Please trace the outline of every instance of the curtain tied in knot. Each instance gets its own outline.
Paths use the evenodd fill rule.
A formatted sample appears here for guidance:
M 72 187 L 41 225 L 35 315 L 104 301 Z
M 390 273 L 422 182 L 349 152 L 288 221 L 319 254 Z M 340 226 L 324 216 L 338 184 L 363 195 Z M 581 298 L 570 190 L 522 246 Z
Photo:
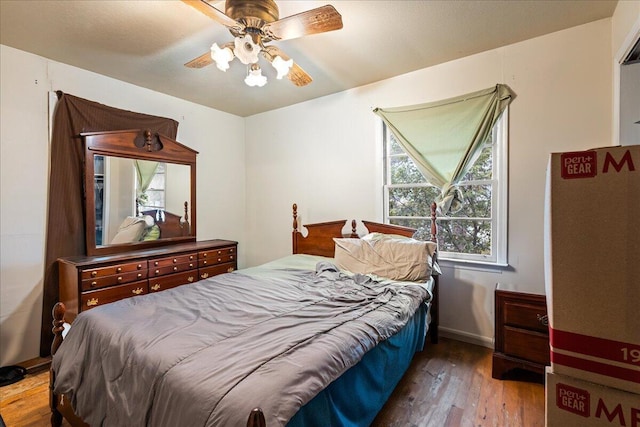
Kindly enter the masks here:
M 464 197 L 462 191 L 457 185 L 445 184 L 440 193 L 436 198 L 437 210 L 443 215 L 447 215 L 451 213 L 455 213 L 461 210 L 464 203 Z

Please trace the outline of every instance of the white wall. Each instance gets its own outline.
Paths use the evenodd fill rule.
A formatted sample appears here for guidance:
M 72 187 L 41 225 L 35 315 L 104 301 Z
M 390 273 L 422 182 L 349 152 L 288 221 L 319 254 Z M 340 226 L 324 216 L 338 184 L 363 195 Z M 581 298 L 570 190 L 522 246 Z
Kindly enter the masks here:
M 57 90 L 119 108 L 172 118 L 180 122 L 177 140 L 199 152 L 197 172 L 197 239 L 225 238 L 239 241 L 240 266 L 244 264 L 243 248 L 245 244 L 245 174 L 244 119 L 202 106 L 59 63 L 2 45 L 0 49 L 0 169 L 1 173 L 0 238 L 0 366 L 35 358 L 39 353 L 43 286 L 49 158 L 48 117 L 48 91 Z
M 550 152 L 578 150 L 611 144 L 612 88 L 611 19 L 606 19 L 407 74 L 366 86 L 248 118 L 246 127 L 247 231 L 251 238 L 246 249 L 248 265 L 254 265 L 290 253 L 291 204 L 297 201 L 302 222 L 308 223 L 339 219 L 357 219 L 382 220 L 382 151 L 376 117 L 371 111 L 373 107 L 389 107 L 422 103 L 447 98 L 504 83 L 510 86 L 517 96 L 509 109 L 509 269 L 495 269 L 445 264 L 441 285 L 441 326 L 451 335 L 490 346 L 493 338 L 493 293 L 496 282 L 520 283 L 532 291 L 544 293 L 543 234 L 544 178 Z
M 611 144 L 612 127 L 612 56 L 640 23 L 640 2 L 621 0 L 612 19 L 603 20 L 311 101 L 244 119 L 0 45 L 0 156 L 1 162 L 0 253 L 0 366 L 24 360 L 38 355 L 48 180 L 47 91 L 60 89 L 68 93 L 124 109 L 174 118 L 180 122 L 178 140 L 198 151 L 198 239 L 227 238 L 239 241 L 240 266 L 250 266 L 290 253 L 291 203 L 298 202 L 301 222 L 316 222 L 340 218 L 382 220 L 382 150 L 376 119 L 370 109 L 439 100 L 506 82 L 518 95 L 510 109 L 510 136 L 509 269 L 492 269 L 445 265 L 442 283 L 442 326 L 451 334 L 490 346 L 493 335 L 493 288 L 498 281 L 523 283 L 535 292 L 544 292 L 542 234 L 545 167 L 549 153 Z

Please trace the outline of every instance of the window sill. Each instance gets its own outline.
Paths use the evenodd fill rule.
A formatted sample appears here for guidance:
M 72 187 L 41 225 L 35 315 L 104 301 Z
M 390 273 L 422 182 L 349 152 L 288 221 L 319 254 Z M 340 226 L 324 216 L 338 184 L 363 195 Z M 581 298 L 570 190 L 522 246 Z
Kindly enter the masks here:
M 485 270 L 500 273 L 503 271 L 511 269 L 510 265 L 507 263 L 500 263 L 485 261 L 468 260 L 462 259 L 457 259 L 442 257 L 438 257 L 438 262 L 441 266 L 448 267 L 466 268 L 471 269 Z

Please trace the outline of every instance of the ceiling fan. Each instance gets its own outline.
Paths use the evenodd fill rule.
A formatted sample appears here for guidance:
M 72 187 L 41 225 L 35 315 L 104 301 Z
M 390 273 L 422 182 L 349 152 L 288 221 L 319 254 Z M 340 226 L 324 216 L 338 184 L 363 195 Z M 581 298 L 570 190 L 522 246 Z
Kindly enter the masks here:
M 262 71 L 258 62 L 260 56 L 264 57 L 277 71 L 277 78 L 281 80 L 285 75 L 295 86 L 304 86 L 312 82 L 312 77 L 276 46 L 265 44 L 272 41 L 287 40 L 309 35 L 341 29 L 343 25 L 341 16 L 332 5 L 327 5 L 294 15 L 279 19 L 279 10 L 274 0 L 226 0 L 224 13 L 205 0 L 181 0 L 185 3 L 217 22 L 227 27 L 234 37 L 234 41 L 219 46 L 214 42 L 210 51 L 188 62 L 184 66 L 192 68 L 201 68 L 215 62 L 218 68 L 223 71 L 229 68 L 229 63 L 236 56 L 247 68 L 247 76 L 244 82 L 250 86 L 264 86 L 267 77 L 262 75 Z

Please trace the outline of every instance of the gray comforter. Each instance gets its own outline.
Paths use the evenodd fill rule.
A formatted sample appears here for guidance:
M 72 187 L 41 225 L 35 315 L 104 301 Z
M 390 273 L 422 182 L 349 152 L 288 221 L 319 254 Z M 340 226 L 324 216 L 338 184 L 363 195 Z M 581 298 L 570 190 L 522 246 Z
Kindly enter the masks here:
M 279 270 L 268 280 L 234 272 L 162 292 L 131 298 L 83 312 L 76 319 L 63 344 L 52 360 L 56 375 L 55 392 L 65 394 L 81 417 L 92 426 L 244 426 L 251 408 L 262 407 L 269 426 L 285 425 L 298 409 L 346 370 L 358 362 L 365 352 L 403 327 L 421 304 L 428 299 L 428 293 L 423 287 L 377 283 L 365 276 L 347 277 L 330 264 L 318 264 L 318 271 Z

